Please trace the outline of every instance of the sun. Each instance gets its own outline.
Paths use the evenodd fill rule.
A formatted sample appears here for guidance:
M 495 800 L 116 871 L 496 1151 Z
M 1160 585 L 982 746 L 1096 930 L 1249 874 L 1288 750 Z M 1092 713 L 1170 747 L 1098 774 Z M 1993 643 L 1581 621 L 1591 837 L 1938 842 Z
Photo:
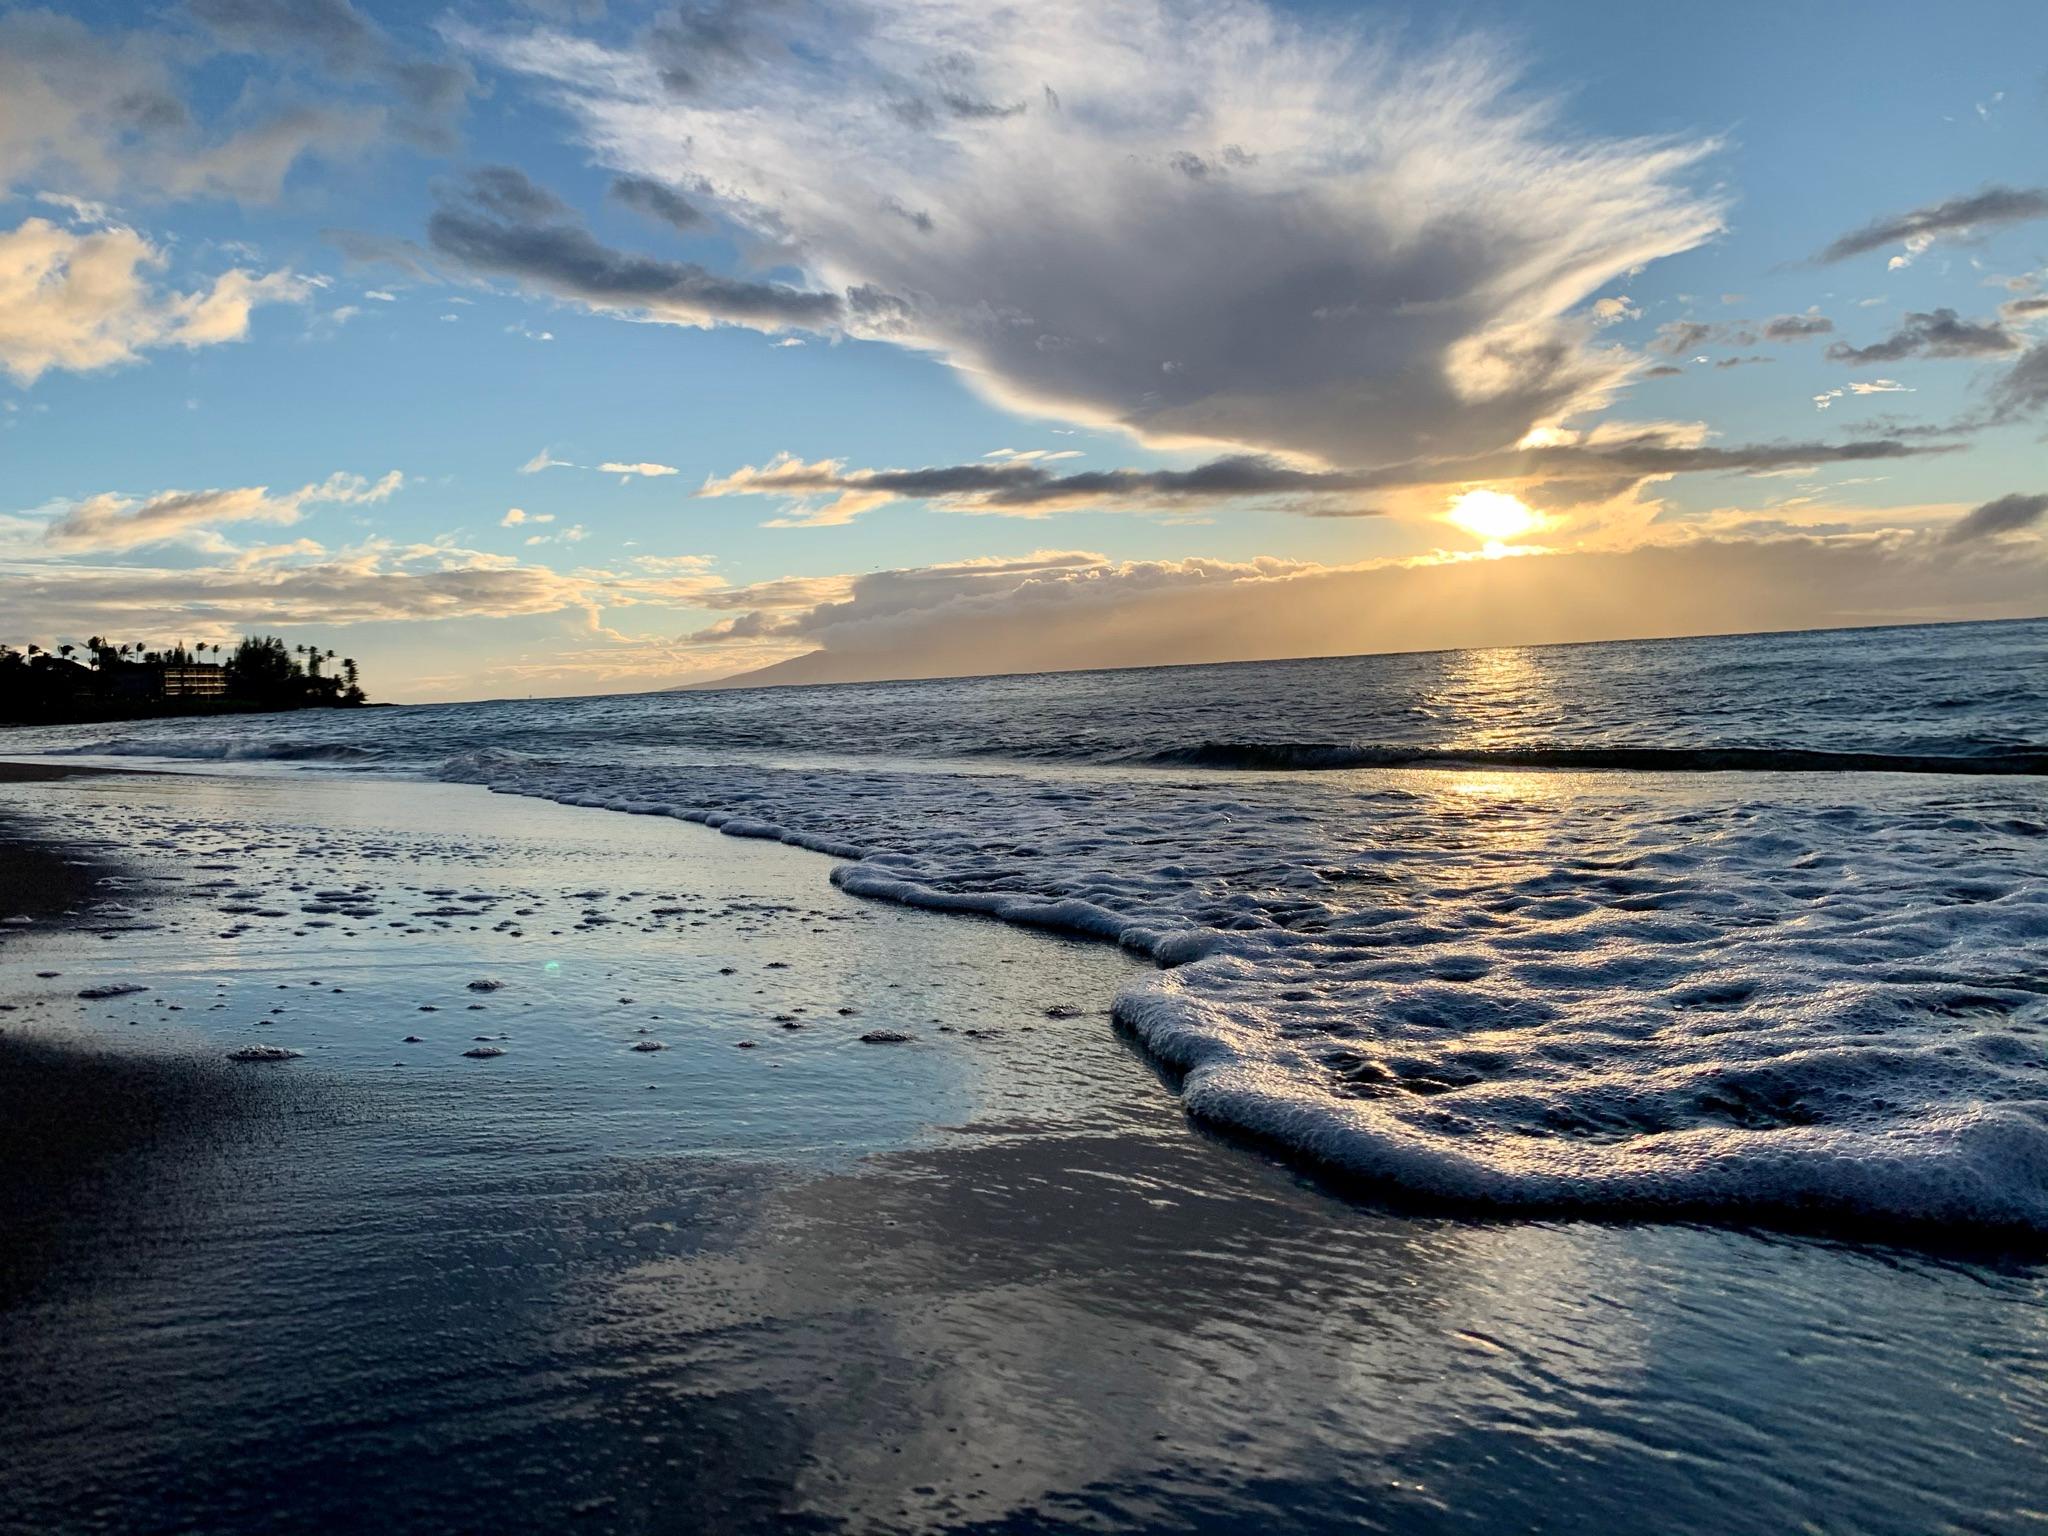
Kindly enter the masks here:
M 1488 553 L 1542 526 L 1543 518 L 1514 495 L 1489 489 L 1474 489 L 1454 498 L 1447 519 L 1477 538 L 1487 541 Z

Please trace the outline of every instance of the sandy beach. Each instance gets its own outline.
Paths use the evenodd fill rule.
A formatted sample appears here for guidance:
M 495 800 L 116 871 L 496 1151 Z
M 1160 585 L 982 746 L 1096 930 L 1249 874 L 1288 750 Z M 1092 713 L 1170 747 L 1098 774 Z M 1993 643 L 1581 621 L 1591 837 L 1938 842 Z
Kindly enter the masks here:
M 0 950 L 7 1242 L 0 1263 L 0 1527 L 27 1532 L 347 1528 L 398 1519 L 413 1529 L 1498 1529 L 1568 1510 L 1572 1528 L 1719 1530 L 2021 1530 L 2038 1517 L 2047 1293 L 2029 1262 L 1693 1227 L 1414 1217 L 1339 1195 L 1189 1124 L 1165 1075 L 1111 1025 L 1106 1006 L 1137 962 L 1107 946 L 859 900 L 830 886 L 821 856 L 681 824 L 495 797 L 480 789 L 329 776 L 18 774 L 4 791 L 10 925 Z

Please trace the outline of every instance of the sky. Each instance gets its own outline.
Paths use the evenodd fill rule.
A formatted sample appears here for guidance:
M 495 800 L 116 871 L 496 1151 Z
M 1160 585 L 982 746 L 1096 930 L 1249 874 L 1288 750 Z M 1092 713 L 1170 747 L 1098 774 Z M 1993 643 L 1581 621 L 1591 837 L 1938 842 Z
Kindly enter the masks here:
M 1522 0 L 1398 6 L 1229 0 L 735 0 L 397 4 L 352 0 L 131 0 L 0 12 L 0 640 L 220 643 L 261 631 L 357 657 L 373 697 L 402 701 L 629 691 L 747 678 L 826 681 L 2043 614 L 2048 605 L 2048 11 L 2035 0 L 1957 0 L 1939 13 L 1889 0 L 1689 6 Z

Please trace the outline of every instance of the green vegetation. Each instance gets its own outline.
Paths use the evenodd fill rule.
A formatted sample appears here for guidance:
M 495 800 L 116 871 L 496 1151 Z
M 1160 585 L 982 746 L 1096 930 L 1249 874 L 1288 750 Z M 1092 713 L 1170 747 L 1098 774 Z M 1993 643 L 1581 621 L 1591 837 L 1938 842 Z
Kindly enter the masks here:
M 246 636 L 222 659 L 222 644 L 178 645 L 158 648 L 93 636 L 83 648 L 66 643 L 49 650 L 33 643 L 22 649 L 0 643 L 0 720 L 9 723 L 54 723 L 179 715 L 358 706 L 367 703 L 355 660 L 312 645 L 289 646 L 276 636 Z

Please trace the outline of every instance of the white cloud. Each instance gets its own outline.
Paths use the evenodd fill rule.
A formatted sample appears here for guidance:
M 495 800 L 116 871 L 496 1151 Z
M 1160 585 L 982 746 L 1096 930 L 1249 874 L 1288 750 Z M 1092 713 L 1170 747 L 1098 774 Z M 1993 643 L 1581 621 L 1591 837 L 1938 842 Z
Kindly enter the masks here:
M 1842 387 L 1831 388 L 1812 397 L 1817 409 L 1828 410 L 1833 402 L 1846 396 L 1866 396 L 1879 394 L 1916 392 L 1914 388 L 1894 380 L 1881 378 L 1876 380 L 1854 381 Z
M 653 478 L 673 476 L 679 472 L 675 467 L 658 463 L 609 461 L 597 465 L 600 472 L 619 475 L 623 478 Z
M 551 513 L 530 513 L 520 508 L 515 507 L 508 510 L 500 521 L 501 527 L 513 527 L 525 524 L 545 524 L 555 521 L 555 515 Z
M 238 340 L 247 335 L 251 313 L 258 305 L 303 300 L 311 290 L 309 282 L 286 271 L 260 275 L 237 269 L 220 275 L 206 288 L 183 293 L 154 287 L 148 274 L 166 264 L 162 253 L 134 230 L 119 226 L 80 233 L 31 217 L 11 231 L 0 232 L 0 366 L 20 384 L 31 384 L 48 370 L 93 371 L 133 361 L 145 351 L 166 347 L 198 348 Z

